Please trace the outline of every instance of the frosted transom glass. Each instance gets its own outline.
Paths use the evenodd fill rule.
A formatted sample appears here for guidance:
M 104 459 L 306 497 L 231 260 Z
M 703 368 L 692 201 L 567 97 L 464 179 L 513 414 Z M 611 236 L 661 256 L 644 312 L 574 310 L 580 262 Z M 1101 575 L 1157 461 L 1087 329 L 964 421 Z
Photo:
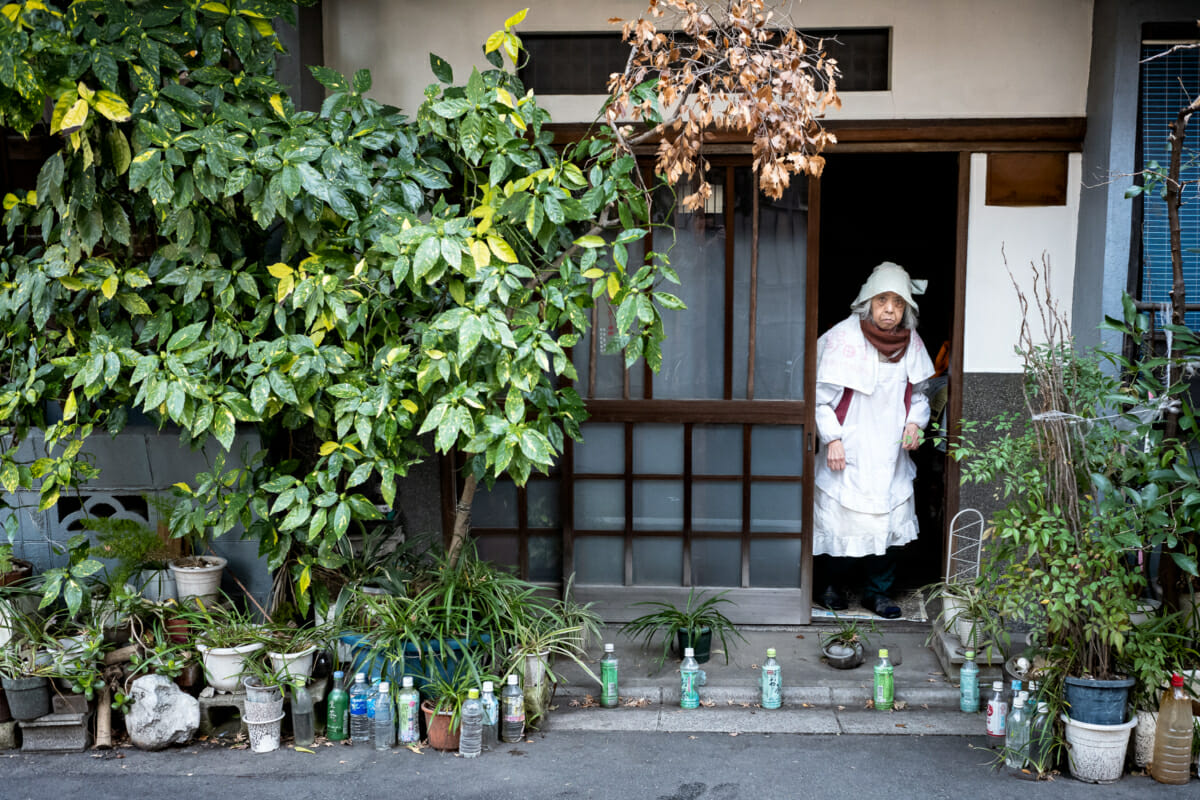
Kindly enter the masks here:
M 798 588 L 800 584 L 800 571 L 801 543 L 799 539 L 753 539 L 750 543 L 750 585 L 756 587 L 775 587 Z
M 751 487 L 751 531 L 790 532 L 800 533 L 802 526 L 802 486 L 798 483 L 754 483 Z
M 579 530 L 624 530 L 625 524 L 624 493 L 624 483 L 619 480 L 577 480 L 575 486 L 574 527 Z
M 517 488 L 511 481 L 502 480 L 497 482 L 490 491 L 480 484 L 471 507 L 472 524 L 482 528 L 517 528 L 519 524 L 518 519 Z
M 714 425 L 695 425 L 692 430 L 692 469 L 694 474 L 705 475 L 740 475 L 742 471 L 742 427 L 737 425 L 718 426 Z
M 574 444 L 574 468 L 577 473 L 601 473 L 624 474 L 624 425 L 617 423 L 593 423 L 580 426 L 584 442 Z
M 691 545 L 692 581 L 693 585 L 716 586 L 739 586 L 741 581 L 741 545 L 739 539 L 693 539 Z
M 624 581 L 624 541 L 621 537 L 605 536 L 577 536 L 574 540 L 574 559 L 577 584 L 612 584 L 621 585 Z
M 804 431 L 802 426 L 753 426 L 751 433 L 751 471 L 754 475 L 777 476 L 798 476 L 802 474 L 804 443 L 803 444 Z
M 683 470 L 683 426 L 664 424 L 639 424 L 634 426 L 633 435 L 633 468 L 635 473 L 644 474 L 681 474 Z
M 633 530 L 662 530 L 683 531 L 683 481 L 659 481 L 633 481 Z
M 706 481 L 692 483 L 692 529 L 699 531 L 740 531 L 742 526 L 742 486 L 740 482 L 719 482 Z
M 671 585 L 677 586 L 682 584 L 682 539 L 674 537 L 634 537 L 633 542 L 633 584 Z

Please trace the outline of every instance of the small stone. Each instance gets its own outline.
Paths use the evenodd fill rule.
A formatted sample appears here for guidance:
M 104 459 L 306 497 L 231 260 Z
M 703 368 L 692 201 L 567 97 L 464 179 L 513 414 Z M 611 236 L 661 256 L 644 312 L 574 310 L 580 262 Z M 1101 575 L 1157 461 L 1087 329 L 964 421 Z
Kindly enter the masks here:
M 135 680 L 132 687 L 132 708 L 126 715 L 126 725 L 130 738 L 137 747 L 146 750 L 160 750 L 172 744 L 185 744 L 192 738 L 200 724 L 199 701 L 184 692 L 169 679 L 160 675 L 146 675 Z

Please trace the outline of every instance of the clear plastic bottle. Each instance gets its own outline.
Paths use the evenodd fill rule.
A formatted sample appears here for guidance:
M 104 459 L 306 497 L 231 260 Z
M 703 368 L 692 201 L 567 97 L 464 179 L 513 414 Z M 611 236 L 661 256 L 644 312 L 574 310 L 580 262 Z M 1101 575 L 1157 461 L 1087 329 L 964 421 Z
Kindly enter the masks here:
M 1031 720 L 1030 731 L 1029 763 L 1032 768 L 1039 773 L 1048 771 L 1049 765 L 1049 756 L 1053 743 L 1053 721 L 1050 715 L 1048 703 L 1039 700 L 1036 705 L 1036 712 Z
M 482 750 L 490 751 L 495 749 L 499 735 L 499 703 L 494 694 L 494 686 L 492 681 L 483 681 L 480 701 L 483 711 L 483 726 L 481 742 Z
M 343 686 L 344 674 L 341 670 L 333 672 L 333 686 L 326 699 L 327 706 L 326 737 L 331 741 L 344 741 L 349 734 L 348 727 L 348 719 L 349 697 Z
M 782 701 L 781 669 L 776 657 L 776 649 L 768 648 L 766 652 L 766 659 L 763 664 L 761 672 L 761 706 L 765 709 L 775 709 L 780 708 Z
M 607 708 L 616 708 L 619 703 L 618 676 L 618 659 L 615 654 L 613 644 L 607 642 L 604 646 L 604 654 L 601 660 L 601 683 L 600 706 Z
M 474 758 L 480 754 L 482 745 L 483 711 L 479 696 L 479 691 L 473 688 L 468 691 L 468 698 L 463 704 L 461 712 L 460 734 L 458 754 L 466 758 Z
M 894 668 L 889 659 L 889 653 L 887 649 L 879 649 L 879 661 L 874 668 L 874 709 L 879 710 L 892 710 L 894 702 Z
M 693 709 L 699 706 L 698 682 L 700 669 L 699 665 L 694 656 L 694 649 L 689 647 L 684 650 L 684 657 L 681 663 L 680 670 L 681 687 L 680 700 L 681 709 Z
M 390 685 L 387 681 L 379 683 L 379 691 L 375 699 L 374 732 L 374 742 L 376 750 L 387 750 L 396 745 L 396 729 L 390 693 Z
M 976 654 L 972 649 L 965 652 L 965 660 L 960 670 L 960 711 L 967 713 L 978 713 L 980 699 L 978 682 L 979 668 L 974 659 Z
M 510 674 L 501 695 L 501 740 L 507 743 L 513 743 L 520 742 L 524 735 L 525 713 L 524 695 L 518 683 L 518 677 L 514 674 Z
M 353 742 L 369 742 L 371 737 L 369 712 L 370 687 L 367 683 L 365 673 L 360 672 L 355 675 L 354 682 L 349 692 L 349 703 L 350 737 Z
M 1193 720 L 1190 697 L 1184 687 L 1183 675 L 1173 674 L 1171 681 L 1171 689 L 1163 694 L 1158 715 L 1153 759 L 1150 765 L 1150 774 L 1158 782 L 1169 784 L 1186 784 L 1189 780 L 1193 731 Z
M 291 710 L 294 741 L 295 746 L 308 747 L 313 745 L 315 737 L 313 701 L 306 685 L 307 681 L 305 677 L 295 677 L 293 685 L 291 699 Z
M 399 742 L 404 745 L 415 744 L 420 741 L 419 692 L 414 688 L 412 676 L 403 676 L 402 681 L 402 686 L 397 699 L 397 715 L 399 734 Z
M 1003 697 L 1004 687 L 1003 681 L 995 681 L 992 685 L 992 694 L 987 703 L 987 734 L 994 739 L 1005 739 L 1005 725 L 1007 714 L 1007 704 Z
M 1010 685 L 1010 694 L 1006 697 L 1007 703 L 1007 707 L 1010 712 L 1014 706 L 1016 700 L 1022 689 L 1022 682 L 1019 680 L 1013 680 Z
M 1005 746 L 1005 763 L 1010 769 L 1019 771 L 1024 768 L 1028 759 L 1031 730 L 1030 726 L 1031 720 L 1025 708 L 1025 696 L 1019 691 L 1006 721 Z

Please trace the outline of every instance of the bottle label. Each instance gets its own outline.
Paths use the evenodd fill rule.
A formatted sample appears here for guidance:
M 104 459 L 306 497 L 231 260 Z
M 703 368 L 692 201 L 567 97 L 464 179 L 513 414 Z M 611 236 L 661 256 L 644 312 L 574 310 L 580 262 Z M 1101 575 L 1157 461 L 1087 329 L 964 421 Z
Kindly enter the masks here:
M 399 720 L 399 738 L 401 742 L 407 744 L 419 741 L 419 719 L 417 713 L 418 704 L 415 696 L 402 697 L 398 708 Z
M 960 710 L 967 713 L 977 712 L 979 703 L 978 676 L 976 672 L 961 670 L 960 675 Z
M 494 725 L 498 723 L 499 719 L 499 706 L 495 698 L 490 696 L 481 699 L 484 715 L 484 723 L 487 725 Z
M 373 695 L 368 698 L 367 703 L 366 712 L 369 719 L 374 719 L 376 714 L 376 705 L 377 695 Z
M 889 710 L 893 707 L 894 693 L 894 680 L 892 667 L 876 666 L 875 670 L 874 691 L 874 705 L 877 710 Z
M 1005 725 L 1007 713 L 1007 705 L 1002 701 L 994 698 L 989 700 L 987 707 L 987 726 L 986 730 L 988 735 L 996 737 L 1005 737 Z
M 761 704 L 763 708 L 772 709 L 781 707 L 781 668 L 777 666 L 763 666 L 761 678 Z
M 601 681 L 602 685 L 601 694 L 601 704 L 605 706 L 615 706 L 618 701 L 618 666 L 616 662 L 601 662 Z
M 356 716 L 361 715 L 366 715 L 368 712 L 368 701 L 365 696 L 357 695 L 351 695 L 349 703 L 349 713 Z
M 681 707 L 687 709 L 693 709 L 698 707 L 699 703 L 699 697 L 696 685 L 698 676 L 696 670 L 681 670 Z
M 508 723 L 519 723 L 523 725 L 525 719 L 524 698 L 520 695 L 515 696 L 505 696 L 502 700 L 504 721 Z

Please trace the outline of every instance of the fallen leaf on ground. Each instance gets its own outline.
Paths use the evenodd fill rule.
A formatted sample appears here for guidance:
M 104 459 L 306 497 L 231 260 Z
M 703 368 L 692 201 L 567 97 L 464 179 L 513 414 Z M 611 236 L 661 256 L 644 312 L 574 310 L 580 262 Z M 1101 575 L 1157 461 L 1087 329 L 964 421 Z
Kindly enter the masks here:
M 688 737 L 690 740 L 694 740 L 698 738 L 697 737 L 693 735 L 692 735 Z
M 907 701 L 902 701 L 898 700 L 894 702 L 893 707 L 894 710 L 903 710 L 907 708 Z
M 294 746 L 294 751 L 306 753 L 311 754 L 315 754 L 315 751 L 304 747 Z
M 715 701 L 709 700 L 702 700 L 698 703 L 704 707 L 715 707 L 716 704 Z
M 806 708 L 811 708 L 812 706 L 811 704 L 807 703 L 801 703 L 801 707 Z
M 649 700 L 643 696 L 638 698 L 631 698 L 622 704 L 626 707 L 644 707 L 649 705 Z
M 423 755 L 423 750 L 419 744 L 411 744 L 407 745 L 406 749 L 418 755 Z
M 733 737 L 735 737 L 739 735 L 739 732 L 738 732 L 734 731 L 736 732 L 731 732 L 729 735 Z
M 904 723 L 898 723 L 894 726 L 900 728 L 906 728 L 908 724 Z
M 588 694 L 582 699 L 574 699 L 569 702 L 570 707 L 586 708 L 599 706 L 599 704 L 592 695 Z
M 797 634 L 795 638 L 799 639 L 803 639 L 806 637 L 802 634 Z
M 837 710 L 841 711 L 845 710 L 845 706 L 843 705 L 838 705 L 837 708 Z
M 864 708 L 869 709 L 875 709 L 875 704 L 873 699 L 870 699 L 865 702 Z

